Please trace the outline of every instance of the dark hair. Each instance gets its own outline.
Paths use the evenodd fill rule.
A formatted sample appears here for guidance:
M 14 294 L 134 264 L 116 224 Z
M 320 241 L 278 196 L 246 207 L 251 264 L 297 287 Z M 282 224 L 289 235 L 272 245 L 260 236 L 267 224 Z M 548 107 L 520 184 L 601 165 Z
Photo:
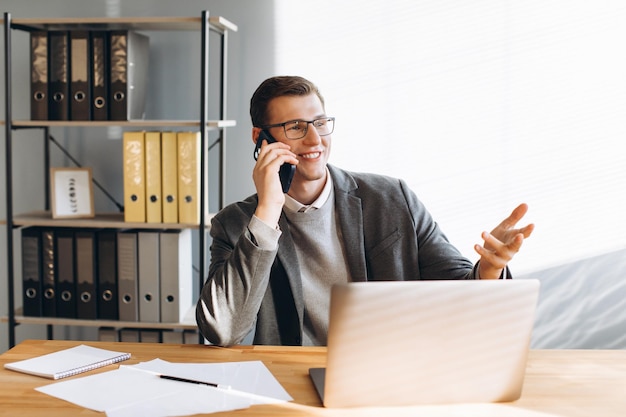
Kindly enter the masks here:
M 323 108 L 324 106 L 324 100 L 316 85 L 303 77 L 295 76 L 276 76 L 267 79 L 261 83 L 252 96 L 250 103 L 250 114 L 253 126 L 260 127 L 268 124 L 267 119 L 268 118 L 267 111 L 270 101 L 275 98 L 283 96 L 305 96 L 313 93 L 317 95 L 320 100 Z

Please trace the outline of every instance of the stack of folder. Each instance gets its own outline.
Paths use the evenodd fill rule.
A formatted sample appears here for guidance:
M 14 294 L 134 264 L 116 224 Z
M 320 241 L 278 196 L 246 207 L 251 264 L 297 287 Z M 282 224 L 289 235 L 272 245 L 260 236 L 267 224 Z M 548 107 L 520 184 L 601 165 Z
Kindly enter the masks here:
M 25 316 L 35 316 L 151 322 L 180 323 L 192 304 L 192 286 L 193 274 L 191 229 L 155 230 L 79 229 L 39 227 L 22 228 L 23 311 Z
M 70 31 L 35 31 L 30 33 L 31 73 L 31 120 L 123 120 L 140 119 L 144 117 L 144 113 L 149 51 L 149 40 L 147 36 L 131 31 L 95 31 L 74 30 Z
M 200 164 L 200 132 L 150 132 L 137 131 L 123 133 L 124 218 L 126 222 L 153 223 L 174 223 L 196 225 L 200 223 L 200 198 L 203 193 L 207 199 L 207 192 L 201 193 L 200 186 L 202 171 Z

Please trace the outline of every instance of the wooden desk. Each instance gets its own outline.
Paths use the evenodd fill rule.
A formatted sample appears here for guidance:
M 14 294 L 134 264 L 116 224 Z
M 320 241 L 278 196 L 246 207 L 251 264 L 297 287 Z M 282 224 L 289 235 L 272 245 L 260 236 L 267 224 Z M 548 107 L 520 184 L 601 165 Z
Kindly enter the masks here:
M 210 346 L 98 342 L 84 342 L 93 346 L 132 353 L 132 358 L 124 363 L 133 364 L 158 358 L 174 362 L 220 362 L 250 360 L 262 360 L 295 400 L 287 404 L 253 406 L 247 409 L 226 413 L 214 413 L 215 416 L 390 416 L 434 416 L 561 417 L 622 417 L 626 415 L 626 350 L 605 351 L 593 350 L 539 350 L 530 352 L 523 394 L 520 400 L 510 403 L 386 408 L 330 409 L 323 408 L 308 376 L 308 368 L 325 365 L 326 348 L 314 348 L 251 346 L 224 348 Z M 54 417 L 59 416 L 102 416 L 103 414 L 82 408 L 36 391 L 32 388 L 53 383 L 53 381 L 3 369 L 4 363 L 25 359 L 76 345 L 75 341 L 28 340 L 0 355 L 0 415 Z M 118 366 L 113 365 L 91 372 L 104 372 Z

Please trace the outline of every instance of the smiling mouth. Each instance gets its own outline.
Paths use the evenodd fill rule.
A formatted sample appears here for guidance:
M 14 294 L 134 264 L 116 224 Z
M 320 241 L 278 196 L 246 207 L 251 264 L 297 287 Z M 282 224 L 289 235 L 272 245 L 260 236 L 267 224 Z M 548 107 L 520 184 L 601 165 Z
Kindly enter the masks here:
M 315 159 L 321 156 L 321 152 L 312 152 L 314 153 L 300 154 L 301 158 L 306 159 Z

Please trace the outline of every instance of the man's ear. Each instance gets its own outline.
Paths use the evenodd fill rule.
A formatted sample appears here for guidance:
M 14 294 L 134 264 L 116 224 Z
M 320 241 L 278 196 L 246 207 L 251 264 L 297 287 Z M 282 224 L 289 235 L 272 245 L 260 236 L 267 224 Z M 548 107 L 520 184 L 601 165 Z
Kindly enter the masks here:
M 252 130 L 252 140 L 255 145 L 257 141 L 259 136 L 262 129 L 258 127 L 253 127 Z

